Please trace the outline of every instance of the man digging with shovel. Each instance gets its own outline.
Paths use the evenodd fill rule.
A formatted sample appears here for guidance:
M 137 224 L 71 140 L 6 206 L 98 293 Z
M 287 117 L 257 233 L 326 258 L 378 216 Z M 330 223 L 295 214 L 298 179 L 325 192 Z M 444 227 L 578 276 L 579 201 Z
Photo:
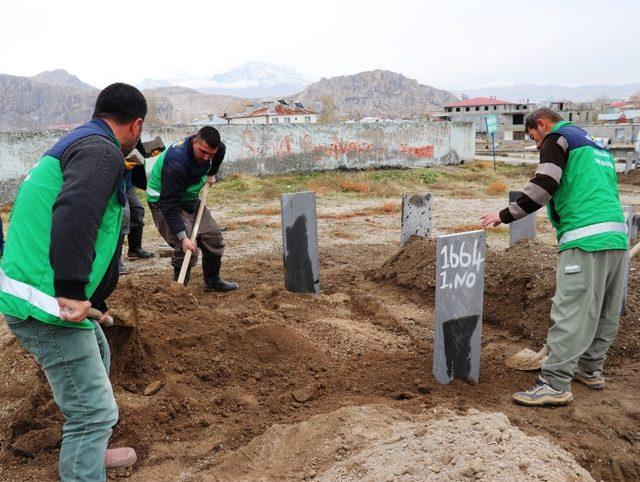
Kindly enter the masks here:
M 556 292 L 552 301 L 551 318 L 554 323 L 549 330 L 546 343 L 549 353 L 537 385 L 530 390 L 513 394 L 515 402 L 529 406 L 564 405 L 572 401 L 571 381 L 574 380 L 592 389 L 603 389 L 605 385 L 603 367 L 607 352 L 616 337 L 622 304 L 625 260 L 628 245 L 626 225 L 618 194 L 615 160 L 602 144 L 595 142 L 584 130 L 564 120 L 552 109 L 544 108 L 533 112 L 526 119 L 525 130 L 535 142 L 540 153 L 540 162 L 535 176 L 525 187 L 522 195 L 502 211 L 482 216 L 482 227 L 493 227 L 522 218 L 547 204 L 548 216 L 557 233 L 559 255 L 556 277 Z
M 172 246 L 174 251 L 171 263 L 174 269 L 174 281 L 178 281 L 186 251 L 190 251 L 195 255 L 190 258 L 184 285 L 188 284 L 190 269 L 197 263 L 196 244 L 189 238 L 196 222 L 197 213 L 201 202 L 198 197 L 205 183 L 213 184 L 217 173 L 225 155 L 226 147 L 221 141 L 219 132 L 211 126 L 205 126 L 194 135 L 177 142 L 161 153 L 153 167 L 147 185 L 147 198 L 155 225 L 166 242 Z M 224 248 L 222 232 L 208 209 L 203 207 L 196 239 L 197 244 L 202 250 L 202 264 L 205 291 L 227 292 L 238 288 L 237 283 L 225 281 L 220 275 L 221 263 Z
M 110 355 L 108 343 L 99 324 L 108 320 L 105 301 L 118 283 L 118 257 L 123 206 L 125 202 L 123 179 L 124 167 L 123 153 L 129 153 L 138 142 L 147 108 L 145 99 L 139 90 L 129 85 L 118 83 L 107 87 L 98 95 L 92 120 L 64 136 L 42 156 L 21 185 L 11 215 L 10 230 L 0 268 L 0 310 L 8 326 L 24 348 L 31 352 L 45 373 L 55 401 L 65 418 L 59 462 L 59 474 L 63 482 L 97 482 L 106 480 L 105 468 L 120 467 L 136 463 L 135 450 L 128 448 L 107 450 L 109 439 L 118 417 L 118 410 L 109 379 Z M 98 321 L 90 320 L 92 306 L 104 313 Z

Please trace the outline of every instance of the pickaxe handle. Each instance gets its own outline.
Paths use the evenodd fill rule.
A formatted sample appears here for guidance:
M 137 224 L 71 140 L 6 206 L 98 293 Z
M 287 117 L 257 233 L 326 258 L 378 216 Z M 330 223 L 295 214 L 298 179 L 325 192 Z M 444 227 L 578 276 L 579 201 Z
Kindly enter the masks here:
M 200 203 L 190 238 L 191 242 L 195 244 L 203 212 L 205 208 L 205 203 L 209 188 L 209 183 L 206 182 L 200 196 Z M 178 283 L 184 285 L 184 282 L 192 254 L 192 250 L 187 250 L 181 268 L 178 279 Z

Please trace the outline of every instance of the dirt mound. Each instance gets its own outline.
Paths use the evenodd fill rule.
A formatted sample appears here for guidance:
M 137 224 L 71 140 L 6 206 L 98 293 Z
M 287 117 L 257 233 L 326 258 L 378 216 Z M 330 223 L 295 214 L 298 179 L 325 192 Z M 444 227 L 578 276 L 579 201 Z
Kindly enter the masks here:
M 435 298 L 436 264 L 436 239 L 412 236 L 398 252 L 379 267 L 366 273 L 368 278 L 375 281 L 387 281 L 406 288 L 417 289 L 424 293 L 427 302 L 433 302 Z
M 528 241 L 519 243 L 504 250 L 488 249 L 485 271 L 484 322 L 505 330 L 514 335 L 530 342 L 532 348 L 539 349 L 545 341 L 548 330 L 552 323 L 549 316 L 556 285 L 555 274 L 558 253 L 555 247 L 541 242 Z M 436 239 L 412 237 L 407 244 L 378 268 L 369 271 L 367 275 L 372 280 L 419 291 L 424 295 L 420 298 L 427 304 L 435 302 L 435 279 Z M 635 357 L 640 354 L 640 332 L 637 328 L 640 323 L 640 257 L 631 260 L 627 314 L 621 318 L 619 337 L 609 353 L 617 365 L 623 357 Z
M 386 480 L 418 481 L 423 480 L 461 480 L 470 479 L 490 481 L 547 480 L 594 481 L 588 472 L 577 464 L 572 456 L 543 437 L 529 437 L 512 425 L 505 415 L 500 413 L 482 413 L 472 409 L 464 416 L 438 411 L 420 415 L 414 415 L 384 406 L 369 406 L 343 408 L 326 414 L 318 415 L 298 424 L 274 426 L 242 448 L 226 456 L 214 470 L 202 473 L 196 480 L 243 480 L 248 481 L 313 479 L 321 481 Z
M 633 169 L 626 174 L 622 173 L 618 173 L 618 182 L 621 184 L 627 184 L 636 186 L 640 186 L 640 169 Z
M 461 412 L 471 407 L 505 414 L 527 434 L 545 435 L 570 452 L 597 477 L 607 479 L 640 477 L 637 394 L 638 365 L 630 359 L 608 380 L 609 388 L 603 392 L 576 389 L 576 403 L 571 407 L 550 411 L 540 420 L 540 411 L 527 411 L 510 403 L 510 393 L 516 388 L 529 388 L 531 375 L 506 370 L 502 361 L 507 350 L 515 350 L 509 325 L 485 324 L 480 385 L 472 386 L 457 382 L 447 386 L 437 385 L 431 376 L 433 304 L 426 291 L 395 285 L 395 276 L 379 283 L 364 277 L 397 251 L 394 245 L 356 244 L 320 249 L 322 295 L 318 296 L 291 294 L 284 290 L 281 254 L 278 250 L 231 261 L 225 266 L 242 288 L 229 294 L 203 293 L 200 269 L 194 270 L 192 283 L 185 289 L 172 284 L 170 269 L 156 273 L 131 273 L 120 285 L 110 301 L 117 323 L 126 325 L 105 329 L 112 348 L 112 381 L 120 410 L 120 421 L 113 433 L 112 446 L 133 445 L 140 459 L 131 472 L 130 481 L 210 480 L 209 475 L 225 458 L 278 424 L 292 425 L 344 407 L 378 404 L 419 416 L 423 411 L 442 405 Z M 55 480 L 61 420 L 44 379 L 31 357 L 5 332 L 0 332 L 0 480 Z M 425 241 L 413 240 L 404 251 L 414 250 L 419 262 L 433 262 L 436 249 L 419 247 Z M 339 453 L 344 461 L 374 446 L 368 442 Z M 332 448 L 333 432 L 327 432 L 326 443 Z M 407 414 L 394 423 L 408 423 Z M 424 279 L 416 272 L 415 283 Z M 312 474 L 308 466 L 301 474 Z

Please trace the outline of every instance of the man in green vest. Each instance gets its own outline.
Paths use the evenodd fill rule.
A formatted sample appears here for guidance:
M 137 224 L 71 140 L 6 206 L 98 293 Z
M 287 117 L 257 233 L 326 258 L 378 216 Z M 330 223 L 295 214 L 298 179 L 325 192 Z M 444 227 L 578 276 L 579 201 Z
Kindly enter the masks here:
M 482 216 L 482 227 L 488 227 L 511 222 L 532 213 L 546 204 L 549 218 L 557 233 L 559 256 L 556 275 L 557 285 L 550 316 L 553 322 L 547 336 L 547 345 L 550 352 L 537 385 L 530 390 L 513 394 L 514 401 L 527 406 L 563 405 L 572 401 L 571 381 L 574 380 L 593 390 L 604 389 L 605 383 L 603 367 L 607 352 L 616 337 L 622 304 L 625 266 L 628 244 L 626 225 L 618 194 L 615 160 L 602 144 L 594 141 L 584 130 L 562 119 L 560 115 L 551 109 L 543 108 L 530 113 L 525 122 L 525 130 L 535 142 L 540 153 L 540 162 L 535 176 L 525 187 L 522 195 L 502 211 Z
M 62 481 L 91 482 L 106 480 L 105 468 L 128 465 L 135 462 L 135 450 L 128 448 L 106 450 L 112 429 L 118 418 L 118 410 L 109 379 L 110 355 L 108 344 L 99 323 L 106 318 L 107 307 L 105 301 L 117 284 L 120 231 L 125 197 L 123 180 L 124 157 L 138 142 L 147 108 L 146 101 L 139 90 L 127 84 L 117 83 L 107 87 L 98 95 L 92 120 L 64 136 L 40 158 L 20 187 L 11 214 L 4 256 L 0 265 L 0 311 L 10 329 L 25 349 L 31 352 L 45 373 L 55 401 L 65 418 L 58 470 Z M 91 320 L 86 317 L 91 306 L 104 313 L 101 320 Z
M 222 232 L 209 210 L 204 207 L 196 242 L 192 243 L 190 237 L 200 203 L 198 196 L 206 181 L 214 184 L 216 175 L 225 156 L 226 146 L 221 142 L 218 130 L 211 126 L 205 126 L 195 134 L 177 142 L 161 153 L 151 171 L 147 185 L 147 199 L 154 222 L 165 241 L 173 247 L 172 265 L 174 269 L 174 280 L 177 280 L 185 254 L 189 249 L 193 254 L 184 284 L 188 282 L 190 270 L 197 263 L 196 244 L 202 249 L 202 265 L 205 291 L 227 292 L 238 288 L 238 284 L 224 280 L 220 275 L 221 264 L 224 248 Z

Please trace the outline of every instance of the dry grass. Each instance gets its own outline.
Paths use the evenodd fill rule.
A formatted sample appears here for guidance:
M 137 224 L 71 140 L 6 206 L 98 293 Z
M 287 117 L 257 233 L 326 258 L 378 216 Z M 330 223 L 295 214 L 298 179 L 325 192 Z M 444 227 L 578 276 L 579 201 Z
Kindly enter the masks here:
M 504 194 L 507 192 L 508 188 L 507 184 L 505 182 L 501 181 L 494 181 L 488 185 L 485 190 L 487 194 L 492 195 L 497 195 Z
M 381 205 L 369 207 L 364 209 L 360 211 L 363 215 L 370 215 L 383 214 L 400 213 L 400 205 L 398 202 L 390 201 Z
M 480 221 L 479 218 L 477 223 L 468 223 L 460 224 L 452 226 L 444 227 L 444 230 L 448 233 L 459 233 L 478 230 L 482 229 L 480 226 Z
M 367 193 L 372 190 L 372 184 L 369 180 L 365 182 L 348 179 L 345 179 L 339 182 L 338 186 L 341 190 L 346 192 Z
M 329 219 L 344 220 L 356 217 L 363 216 L 383 215 L 395 213 L 400 213 L 400 204 L 396 202 L 390 201 L 380 205 L 373 206 L 350 212 L 336 213 L 319 213 L 317 218 L 324 219 Z
M 279 186 L 275 184 L 267 184 L 269 185 L 262 186 L 259 193 L 259 197 L 264 200 L 268 200 L 280 198 L 281 190 Z
M 343 229 L 337 228 L 339 229 L 334 229 L 330 234 L 331 236 L 337 238 L 353 240 L 353 239 L 357 239 L 358 235 L 354 232 Z
M 471 191 L 467 189 L 454 189 L 449 191 L 449 195 L 453 197 L 465 199 L 471 199 L 476 197 L 476 195 Z
M 471 164 L 471 170 L 485 170 L 492 169 L 493 167 L 492 163 L 488 161 L 476 161 Z
M 318 179 L 313 179 L 305 182 L 305 186 L 309 191 L 313 191 L 319 196 L 335 191 L 334 182 L 333 182 L 326 178 L 320 178 Z
M 267 216 L 278 215 L 280 214 L 280 207 L 276 207 L 274 206 L 272 207 L 268 207 L 258 208 L 251 210 L 247 210 L 245 211 L 245 215 L 263 215 Z

